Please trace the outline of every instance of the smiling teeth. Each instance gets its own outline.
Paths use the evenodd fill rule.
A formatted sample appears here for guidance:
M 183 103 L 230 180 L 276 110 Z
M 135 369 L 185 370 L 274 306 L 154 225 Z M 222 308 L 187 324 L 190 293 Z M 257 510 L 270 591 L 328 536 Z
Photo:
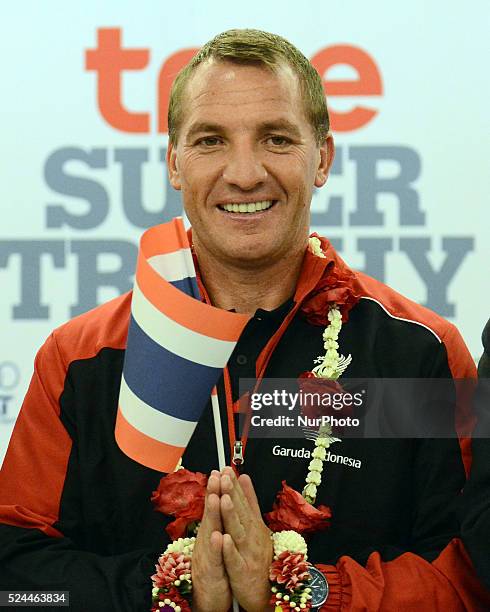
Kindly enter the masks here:
M 222 207 L 225 211 L 231 212 L 250 213 L 266 210 L 272 206 L 273 201 L 258 201 L 260 202 L 247 203 L 243 203 L 223 204 Z

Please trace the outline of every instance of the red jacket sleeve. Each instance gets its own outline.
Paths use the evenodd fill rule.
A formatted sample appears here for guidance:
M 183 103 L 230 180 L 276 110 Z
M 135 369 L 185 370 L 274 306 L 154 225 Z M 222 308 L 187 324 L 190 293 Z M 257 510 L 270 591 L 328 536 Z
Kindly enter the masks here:
M 461 496 L 456 483 L 450 484 L 451 476 L 457 468 L 456 461 L 463 461 L 467 472 L 471 463 L 471 439 L 461 437 L 458 451 L 448 440 L 420 441 L 415 467 L 417 483 L 414 489 L 415 503 L 413 540 L 407 550 L 390 551 L 390 560 L 384 560 L 383 551 L 372 551 L 365 555 L 367 562 L 361 563 L 348 556 L 341 556 L 335 565 L 316 564 L 329 581 L 330 593 L 322 612 L 345 611 L 355 612 L 368 611 L 461 612 L 465 611 L 481 612 L 490 610 L 490 593 L 477 577 L 472 562 L 459 537 L 447 538 L 449 522 L 456 521 L 456 529 L 459 533 L 456 516 L 461 506 Z M 443 339 L 452 376 L 456 379 L 473 378 L 477 375 L 475 365 L 457 329 L 449 324 Z M 471 410 L 472 405 L 467 393 L 468 386 L 457 387 L 456 429 L 462 428 L 466 431 L 475 420 Z M 432 375 L 438 377 L 437 362 Z M 490 555 L 490 543 L 486 544 Z
M 110 610 L 126 612 L 150 609 L 151 576 L 158 552 L 143 549 L 116 555 L 102 556 L 82 549 L 55 527 L 72 444 L 72 440 L 60 419 L 59 397 L 65 380 L 66 369 L 56 343 L 55 336 L 51 335 L 36 357 L 34 374 L 15 427 L 0 474 L 0 590 L 66 590 L 70 592 L 70 609 L 76 612 L 85 612 L 89 610 Z
M 321 608 L 322 612 L 330 612 L 344 610 L 355 612 L 380 610 L 388 612 L 399 611 L 435 612 L 439 610 L 448 612 L 471 611 L 480 612 L 490 609 L 490 595 L 481 585 L 475 575 L 473 567 L 460 541 L 455 538 L 432 563 L 413 553 L 405 553 L 393 561 L 383 563 L 378 552 L 372 553 L 365 567 L 348 557 L 342 557 L 336 565 L 317 565 L 325 575 L 330 585 L 330 594 L 326 604 Z

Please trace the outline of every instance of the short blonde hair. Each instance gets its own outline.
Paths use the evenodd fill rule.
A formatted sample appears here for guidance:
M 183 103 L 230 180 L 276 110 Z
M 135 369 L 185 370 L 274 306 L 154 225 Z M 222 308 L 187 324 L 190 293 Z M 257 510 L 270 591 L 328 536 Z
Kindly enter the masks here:
M 281 36 L 255 29 L 232 29 L 219 34 L 203 46 L 200 50 L 178 74 L 173 83 L 170 95 L 168 114 L 169 141 L 173 144 L 177 142 L 179 129 L 182 122 L 183 101 L 187 84 L 198 66 L 207 60 L 226 61 L 241 64 L 256 64 L 265 66 L 274 72 L 282 65 L 289 65 L 298 78 L 305 113 L 314 131 L 316 140 L 319 145 L 325 140 L 329 130 L 329 116 L 322 81 L 318 73 L 307 58 L 293 45 Z

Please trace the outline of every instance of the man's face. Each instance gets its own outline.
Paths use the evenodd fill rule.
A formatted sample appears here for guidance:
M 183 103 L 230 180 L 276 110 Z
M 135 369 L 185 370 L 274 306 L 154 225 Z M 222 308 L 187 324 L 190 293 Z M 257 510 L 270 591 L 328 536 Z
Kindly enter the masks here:
M 184 208 L 193 228 L 193 240 L 199 255 L 209 256 L 220 261 L 242 267 L 266 266 L 282 257 L 304 251 L 311 217 L 309 211 L 313 188 L 322 186 L 326 181 L 333 156 L 333 142 L 330 136 L 321 147 L 316 144 L 313 129 L 305 115 L 297 78 L 289 67 L 285 66 L 275 73 L 263 67 L 222 62 L 211 62 L 200 65 L 188 84 L 183 100 L 184 110 L 177 144 L 168 146 L 168 164 L 170 181 L 173 187 L 182 191 Z

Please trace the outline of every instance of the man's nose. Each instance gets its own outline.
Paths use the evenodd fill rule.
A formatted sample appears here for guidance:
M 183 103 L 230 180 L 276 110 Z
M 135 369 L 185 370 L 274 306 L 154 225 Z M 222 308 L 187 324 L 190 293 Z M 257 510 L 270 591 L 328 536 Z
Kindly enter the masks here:
M 230 149 L 227 156 L 224 170 L 222 175 L 224 180 L 229 184 L 240 188 L 240 189 L 249 191 L 261 185 L 267 179 L 267 171 L 263 164 L 259 154 L 250 146 L 241 146 Z

